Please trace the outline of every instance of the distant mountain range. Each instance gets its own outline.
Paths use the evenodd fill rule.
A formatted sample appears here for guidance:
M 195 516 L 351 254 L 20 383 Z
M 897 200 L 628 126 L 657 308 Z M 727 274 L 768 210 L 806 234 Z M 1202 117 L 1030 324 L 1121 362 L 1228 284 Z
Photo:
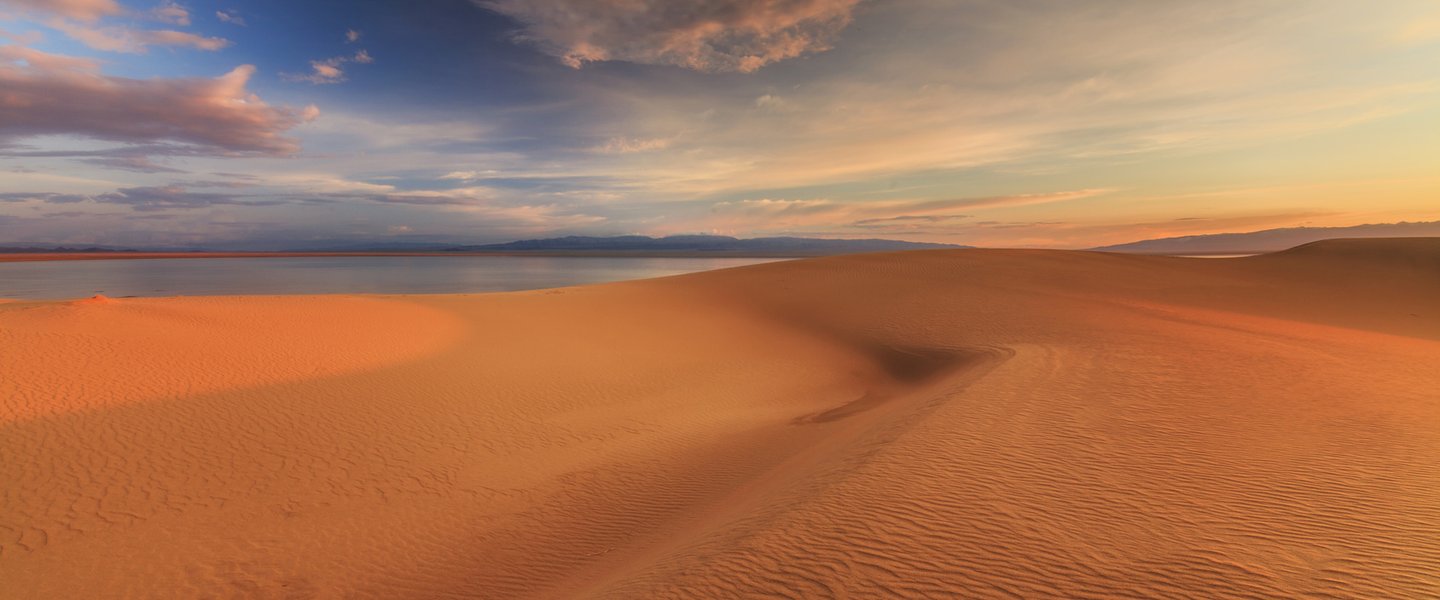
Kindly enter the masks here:
M 136 250 L 96 246 L 81 247 L 59 246 L 52 247 L 36 246 L 0 246 L 0 254 L 40 254 L 63 253 L 96 253 L 119 252 L 136 252 Z
M 828 239 L 789 237 L 773 237 L 742 239 L 726 236 L 702 235 L 680 235 L 655 238 L 646 236 L 631 235 L 607 237 L 574 236 L 526 240 L 496 244 L 460 246 L 446 249 L 452 251 L 526 253 L 623 253 L 645 254 L 664 253 L 790 256 L 812 256 L 925 249 L 957 249 L 965 246 L 880 239 Z
M 1347 227 L 1306 227 L 1282 228 L 1244 233 L 1228 233 L 1164 238 L 1093 248 L 1098 251 L 1155 254 L 1243 254 L 1273 252 L 1320 240 L 1345 238 L 1440 237 L 1440 221 L 1426 222 L 1407 222 L 1383 224 L 1370 224 Z
M 693 256 L 698 255 L 772 257 L 796 257 L 927 249 L 955 249 L 967 246 L 879 239 L 826 239 L 793 237 L 739 238 L 709 235 L 681 235 L 662 237 L 628 235 L 605 237 L 573 236 L 476 245 L 430 242 L 323 242 L 285 248 L 278 252 L 323 253 L 492 253 L 517 254 L 656 256 Z M 81 253 L 238 251 L 234 248 L 169 248 L 61 247 L 19 244 L 11 246 L 0 246 L 0 253 Z M 276 250 L 237 249 L 242 252 L 264 252 Z

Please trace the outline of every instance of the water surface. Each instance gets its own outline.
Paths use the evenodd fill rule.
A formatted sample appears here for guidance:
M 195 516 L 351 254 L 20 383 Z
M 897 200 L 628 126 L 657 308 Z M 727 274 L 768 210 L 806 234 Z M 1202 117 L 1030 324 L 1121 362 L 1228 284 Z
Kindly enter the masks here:
M 85 297 L 101 294 L 114 297 L 139 296 L 317 294 L 343 294 L 354 293 L 399 294 L 466 293 L 528 290 L 657 277 L 768 262 L 778 259 L 751 258 L 528 257 L 501 256 L 446 256 L 438 257 L 306 257 L 73 260 L 0 263 L 0 298 L 53 299 Z

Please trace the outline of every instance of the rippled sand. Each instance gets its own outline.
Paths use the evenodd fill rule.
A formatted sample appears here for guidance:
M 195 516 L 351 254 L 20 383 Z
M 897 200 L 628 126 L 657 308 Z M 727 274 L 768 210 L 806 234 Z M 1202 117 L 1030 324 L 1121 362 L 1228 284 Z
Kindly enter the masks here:
M 225 597 L 250 598 L 1211 597 L 1440 598 L 1440 240 L 1346 240 L 1253 258 L 1206 260 L 1056 251 L 959 250 L 814 259 L 604 286 L 474 296 L 246 297 L 0 303 L 0 598 Z

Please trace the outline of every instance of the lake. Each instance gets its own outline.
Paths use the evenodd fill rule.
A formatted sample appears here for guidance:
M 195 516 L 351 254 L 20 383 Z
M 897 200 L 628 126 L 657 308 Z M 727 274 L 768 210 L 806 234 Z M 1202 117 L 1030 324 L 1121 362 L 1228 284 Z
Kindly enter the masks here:
M 102 294 L 113 297 L 144 296 L 332 294 L 425 294 L 518 291 L 658 277 L 769 262 L 780 259 L 752 258 L 694 258 L 457 256 L 449 257 L 319 257 L 209 258 L 0 262 L 0 299 L 57 299 L 87 297 Z

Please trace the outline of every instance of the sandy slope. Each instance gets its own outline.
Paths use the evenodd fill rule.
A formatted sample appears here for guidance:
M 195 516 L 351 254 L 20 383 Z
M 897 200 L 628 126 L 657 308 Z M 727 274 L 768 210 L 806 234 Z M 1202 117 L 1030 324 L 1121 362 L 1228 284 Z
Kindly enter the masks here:
M 941 251 L 819 259 L 596 287 L 479 296 L 132 299 L 104 302 L 0 303 L 0 596 L 11 598 L 202 597 L 550 598 L 837 597 L 1438 597 L 1440 590 L 1440 244 L 1435 239 L 1328 242 L 1262 258 L 1203 260 L 1052 251 Z

